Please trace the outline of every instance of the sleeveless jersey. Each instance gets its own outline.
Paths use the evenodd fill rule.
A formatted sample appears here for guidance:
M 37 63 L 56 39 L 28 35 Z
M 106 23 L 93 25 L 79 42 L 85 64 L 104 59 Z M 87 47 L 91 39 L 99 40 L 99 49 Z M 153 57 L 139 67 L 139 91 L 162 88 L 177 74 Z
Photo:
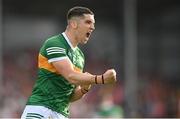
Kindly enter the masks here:
M 69 105 L 71 96 L 76 86 L 68 82 L 64 77 L 60 75 L 52 64 L 52 62 L 61 60 L 62 59 L 67 58 L 71 61 L 74 66 L 74 70 L 81 72 L 83 71 L 84 63 L 84 56 L 82 52 L 78 47 L 74 48 L 72 46 L 69 40 L 65 34 L 66 33 L 62 33 L 62 34 L 57 35 L 50 38 L 46 40 L 42 47 L 41 47 L 38 58 L 38 78 L 33 88 L 32 94 L 29 98 L 27 104 L 28 105 L 39 105 L 44 106 L 64 115 L 64 116 L 68 117 L 69 115 Z

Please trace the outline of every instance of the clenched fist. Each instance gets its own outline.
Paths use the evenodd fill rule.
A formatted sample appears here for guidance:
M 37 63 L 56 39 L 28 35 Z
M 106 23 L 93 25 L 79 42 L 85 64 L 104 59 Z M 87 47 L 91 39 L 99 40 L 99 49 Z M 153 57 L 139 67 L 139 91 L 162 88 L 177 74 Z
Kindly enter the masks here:
M 103 74 L 104 78 L 104 83 L 106 84 L 115 83 L 116 81 L 116 71 L 114 69 L 110 69 L 108 70 Z

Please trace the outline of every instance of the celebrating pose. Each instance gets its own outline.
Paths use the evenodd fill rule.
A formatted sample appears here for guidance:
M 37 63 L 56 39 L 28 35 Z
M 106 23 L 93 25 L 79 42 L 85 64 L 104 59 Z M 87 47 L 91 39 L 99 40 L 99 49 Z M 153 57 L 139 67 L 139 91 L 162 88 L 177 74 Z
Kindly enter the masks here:
M 78 44 L 86 44 L 95 28 L 95 24 L 94 13 L 89 9 L 85 7 L 81 7 L 77 6 L 79 7 L 74 7 L 69 10 L 67 14 L 67 26 L 64 32 L 58 35 L 52 37 L 46 40 L 40 50 L 38 58 L 38 77 L 35 84 L 31 95 L 28 100 L 25 108 L 21 118 L 25 119 L 26 118 L 63 118 L 68 118 L 69 114 L 69 106 L 70 102 L 76 101 L 89 91 L 91 84 L 107 84 L 116 82 L 116 73 L 114 69 L 109 69 L 104 73 L 100 75 L 95 75 L 88 73 L 83 73 L 83 69 L 85 61 L 82 51 L 78 48 Z

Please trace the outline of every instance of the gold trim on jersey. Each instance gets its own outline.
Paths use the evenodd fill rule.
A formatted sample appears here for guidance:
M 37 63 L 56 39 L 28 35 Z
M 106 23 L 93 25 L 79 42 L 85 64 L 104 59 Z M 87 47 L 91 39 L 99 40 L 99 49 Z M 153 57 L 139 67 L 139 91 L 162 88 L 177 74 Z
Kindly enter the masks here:
M 42 55 L 40 54 L 39 53 L 38 60 L 38 67 L 41 68 L 45 69 L 52 72 L 57 72 L 55 68 L 52 64 L 48 63 L 48 59 Z
M 39 53 L 38 60 L 38 67 L 41 68 L 42 68 L 54 73 L 58 73 L 54 66 L 53 67 L 52 63 L 48 63 L 48 59 L 42 55 L 40 54 Z M 73 66 L 74 70 L 78 72 L 82 72 L 82 70 L 74 65 Z

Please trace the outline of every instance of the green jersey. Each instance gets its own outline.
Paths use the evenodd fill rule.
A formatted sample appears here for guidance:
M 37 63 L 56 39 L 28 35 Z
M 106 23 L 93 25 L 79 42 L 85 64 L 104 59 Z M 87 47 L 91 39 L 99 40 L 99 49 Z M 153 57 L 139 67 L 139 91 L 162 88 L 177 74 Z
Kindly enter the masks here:
M 62 75 L 58 73 L 54 66 L 53 67 L 52 62 L 57 61 L 59 61 L 66 58 L 71 61 L 74 66 L 74 69 L 79 72 L 83 72 L 84 62 L 84 56 L 81 50 L 77 47 L 73 48 L 72 45 L 67 37 L 65 33 L 63 33 L 56 36 L 54 36 L 46 40 L 42 47 L 41 47 L 38 58 L 38 69 L 39 67 L 38 75 L 38 79 L 37 79 L 31 95 L 28 100 L 27 105 L 39 105 L 44 106 L 64 115 L 64 116 L 68 117 L 69 113 L 69 107 L 70 99 L 76 86 L 68 82 Z

